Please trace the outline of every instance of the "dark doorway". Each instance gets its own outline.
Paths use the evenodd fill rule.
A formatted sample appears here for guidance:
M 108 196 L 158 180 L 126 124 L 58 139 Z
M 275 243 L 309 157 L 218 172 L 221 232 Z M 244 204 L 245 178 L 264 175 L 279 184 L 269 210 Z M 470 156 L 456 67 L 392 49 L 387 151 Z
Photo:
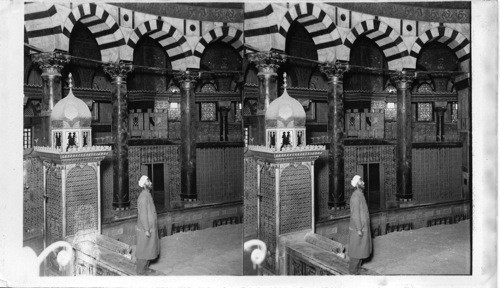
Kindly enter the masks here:
M 165 207 L 165 194 L 166 194 L 165 190 L 164 163 L 154 163 L 152 164 L 143 164 L 143 167 L 147 169 L 147 172 L 143 171 L 143 175 L 144 174 L 148 175 L 152 182 L 153 188 L 152 196 L 157 210 L 163 210 Z
M 381 210 L 381 186 L 380 163 L 371 163 L 369 164 L 361 164 L 363 171 L 362 176 L 365 183 L 365 196 L 368 206 L 370 212 L 379 211 Z

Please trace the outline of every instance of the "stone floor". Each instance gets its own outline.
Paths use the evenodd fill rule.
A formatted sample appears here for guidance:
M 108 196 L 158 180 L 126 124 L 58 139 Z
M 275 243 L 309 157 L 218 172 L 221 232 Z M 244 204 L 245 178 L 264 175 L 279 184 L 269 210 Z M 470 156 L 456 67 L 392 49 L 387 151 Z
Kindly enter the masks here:
M 362 274 L 401 275 L 466 275 L 471 273 L 471 252 L 470 221 L 466 220 L 455 224 L 434 226 L 415 230 L 396 232 L 373 238 L 374 250 L 372 258 L 362 265 L 365 269 Z M 161 239 L 161 257 L 150 266 L 168 275 L 243 275 L 242 230 L 242 224 L 228 225 L 196 231 L 175 234 Z M 347 271 L 347 266 L 340 269 Z M 244 273 L 248 275 L 252 273 Z
M 467 275 L 471 273 L 471 238 L 470 219 L 456 224 L 434 226 L 415 230 L 396 232 L 373 238 L 374 251 L 372 257 L 364 264 L 362 274 L 401 275 Z M 161 257 L 155 262 L 151 264 L 152 268 L 165 274 L 177 276 L 184 275 L 253 275 L 251 264 L 244 265 L 244 261 L 248 262 L 242 251 L 242 224 L 227 225 L 195 231 L 178 233 L 161 239 Z M 25 246 L 29 246 L 36 250 L 42 240 L 41 238 L 25 243 Z M 346 265 L 339 270 L 347 271 Z
M 379 274 L 390 275 L 471 275 L 471 245 L 470 220 L 465 220 L 456 224 L 444 225 L 440 225 L 413 230 L 390 233 L 379 237 L 374 238 L 373 243 L 374 248 L 372 258 L 363 265 L 364 268 L 374 271 Z
M 242 224 L 234 224 L 232 225 L 227 225 L 195 231 L 177 233 L 160 239 L 161 247 L 160 256 L 158 260 L 150 265 L 151 268 L 162 272 L 168 276 L 195 275 L 202 275 L 207 276 L 214 275 L 235 276 L 242 275 L 243 267 L 242 232 Z

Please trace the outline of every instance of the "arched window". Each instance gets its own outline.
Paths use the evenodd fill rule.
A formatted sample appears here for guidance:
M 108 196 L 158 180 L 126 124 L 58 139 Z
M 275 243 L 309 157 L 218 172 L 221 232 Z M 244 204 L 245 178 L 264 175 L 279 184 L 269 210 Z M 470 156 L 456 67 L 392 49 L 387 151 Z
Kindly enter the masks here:
M 148 36 L 143 36 L 138 42 L 134 49 L 133 64 L 135 65 L 134 72 L 129 76 L 128 83 L 129 90 L 165 91 L 167 90 L 167 85 L 173 76 L 167 74 L 165 71 L 171 69 L 171 62 L 164 48 L 155 40 Z
M 286 54 L 292 56 L 288 58 L 286 62 L 282 65 L 278 71 L 279 77 L 282 77 L 283 72 L 286 72 L 290 78 L 287 82 L 287 87 L 309 87 L 311 77 L 317 65 L 308 60 L 301 60 L 303 59 L 318 60 L 317 50 L 311 36 L 304 26 L 296 20 L 291 24 L 287 34 L 285 50 Z M 279 89 L 282 88 L 283 83 L 279 81 Z
M 459 64 L 458 59 L 454 52 L 446 45 L 438 41 L 432 41 L 425 44 L 422 48 L 417 59 L 417 67 L 422 67 L 421 70 L 434 71 L 459 71 Z M 430 76 L 433 83 L 433 91 L 440 92 L 448 91 L 449 83 L 452 78 L 452 76 L 446 73 L 441 74 L 437 73 L 435 75 L 431 74 Z
M 418 86 L 417 92 L 420 93 L 431 93 L 433 92 L 433 88 L 430 83 L 424 82 Z
M 315 70 L 311 76 L 309 83 L 309 88 L 314 89 L 327 90 L 328 88 L 328 84 L 325 80 L 322 73 L 320 71 L 316 70 Z
M 201 70 L 210 71 L 218 71 L 222 72 L 227 71 L 241 71 L 242 67 L 242 59 L 238 52 L 230 45 L 220 40 L 217 40 L 208 44 L 201 58 L 201 62 L 200 64 Z M 209 85 L 205 88 L 206 83 L 199 88 L 204 92 L 227 91 L 233 91 L 233 75 L 222 73 L 218 75 L 213 73 L 212 77 L 215 77 L 211 81 L 212 87 Z
M 169 93 L 180 93 L 180 90 L 178 86 L 174 85 L 170 85 L 167 91 Z
M 201 90 L 201 92 L 209 93 L 213 93 L 217 91 L 217 90 L 216 86 L 212 83 L 206 83 L 204 84 L 203 84 L 200 90 Z
M 349 65 L 374 68 L 387 69 L 387 62 L 383 53 L 379 47 L 371 40 L 365 36 L 361 36 L 356 39 L 351 49 L 350 54 Z M 344 90 L 359 90 L 372 92 L 373 91 L 384 91 L 386 87 L 384 87 L 388 77 L 371 71 L 358 69 L 344 75 Z
M 82 22 L 77 22 L 74 27 L 71 33 L 69 45 L 69 54 L 80 58 L 96 60 L 101 60 L 101 55 L 99 47 L 92 32 Z M 93 88 L 93 82 L 95 73 L 99 69 L 98 64 L 92 62 L 74 58 L 63 70 L 63 78 L 66 78 L 69 73 L 72 73 L 75 87 Z

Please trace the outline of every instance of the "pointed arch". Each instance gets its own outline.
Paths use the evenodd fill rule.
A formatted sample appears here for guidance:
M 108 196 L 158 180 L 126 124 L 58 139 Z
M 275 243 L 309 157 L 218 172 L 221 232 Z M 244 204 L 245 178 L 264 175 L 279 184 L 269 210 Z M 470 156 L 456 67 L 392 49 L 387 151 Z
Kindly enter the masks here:
M 194 68 L 199 68 L 202 55 L 208 45 L 212 42 L 220 39 L 222 42 L 226 43 L 231 46 L 243 57 L 244 48 L 243 41 L 243 32 L 240 30 L 233 27 L 227 26 L 221 26 L 223 27 L 218 27 L 204 34 L 203 36 L 197 44 L 194 50 L 193 58 L 194 58 L 193 62 L 195 66 Z
M 64 23 L 62 34 L 66 37 L 63 37 L 63 50 L 68 51 L 70 36 L 75 24 L 79 21 L 89 29 L 95 38 L 101 53 L 101 61 L 115 61 L 120 60 L 120 47 L 125 44 L 124 38 L 119 26 L 113 18 L 104 8 L 93 3 L 87 3 L 79 5 L 73 9 Z
M 297 20 L 309 33 L 316 47 L 318 55 L 318 61 L 331 61 L 335 57 L 335 53 L 332 53 L 332 49 L 342 44 L 342 40 L 334 22 L 331 19 L 321 8 L 311 3 L 300 3 L 291 7 L 285 15 L 279 27 L 278 33 L 276 35 L 276 48 L 280 50 L 284 51 L 286 46 L 286 39 L 288 31 L 293 21 Z
M 359 36 L 363 35 L 375 42 L 377 46 L 381 49 L 388 63 L 388 68 L 392 70 L 402 70 L 404 68 L 404 58 L 409 55 L 408 48 L 399 34 L 391 27 L 385 23 L 375 19 L 371 19 L 362 22 L 355 26 L 347 36 L 344 42 L 344 46 L 347 50 L 346 60 L 350 60 L 350 51 L 355 41 Z
M 126 48 L 125 56 L 127 60 L 133 60 L 133 51 L 136 45 L 141 38 L 141 37 L 146 35 L 157 41 L 165 49 L 174 70 L 185 70 L 188 66 L 187 61 L 192 54 L 192 50 L 185 37 L 173 26 L 161 20 L 149 20 L 138 26 L 132 33 L 127 43 Z
M 413 67 L 416 67 L 417 59 L 424 45 L 429 42 L 433 41 L 437 41 L 449 47 L 457 57 L 462 72 L 470 72 L 470 41 L 461 33 L 451 28 L 443 26 L 439 26 L 426 31 L 420 35 L 411 48 L 410 57 L 410 62 Z

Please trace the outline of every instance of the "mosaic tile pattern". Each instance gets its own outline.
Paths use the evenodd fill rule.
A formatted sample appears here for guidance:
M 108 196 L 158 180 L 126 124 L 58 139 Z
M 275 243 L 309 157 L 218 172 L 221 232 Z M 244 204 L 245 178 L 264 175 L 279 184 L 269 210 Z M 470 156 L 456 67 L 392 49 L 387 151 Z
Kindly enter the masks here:
M 265 167 L 261 173 L 261 192 L 263 195 L 261 203 L 260 234 L 260 240 L 264 241 L 267 245 L 267 248 L 270 254 L 265 260 L 262 265 L 266 268 L 272 271 L 275 271 L 276 265 L 275 261 L 276 253 L 276 216 L 275 201 L 276 203 L 275 194 L 275 169 L 273 168 Z
M 196 154 L 196 159 L 197 163 L 196 167 L 197 189 L 198 201 L 205 203 L 219 203 L 231 201 L 237 201 L 242 199 L 243 176 L 243 148 L 239 147 L 222 147 L 220 148 L 211 148 L 197 149 Z
M 292 165 L 287 167 L 281 172 L 280 183 L 280 234 L 298 231 L 309 228 L 311 228 L 312 215 L 311 214 L 311 179 L 309 167 L 302 165 L 295 167 Z
M 328 151 L 325 151 L 315 162 L 315 175 L 316 181 L 315 185 L 316 195 L 316 199 L 318 199 L 315 205 L 320 219 L 329 217 L 328 201 L 329 199 L 329 182 L 328 155 Z
M 417 121 L 432 121 L 433 119 L 433 107 L 432 103 L 418 103 L 417 110 Z
M 384 179 L 384 192 L 386 201 L 395 200 L 396 186 L 396 165 L 394 155 L 394 146 L 388 145 L 379 145 L 375 146 L 345 146 L 345 161 L 344 163 L 345 179 L 352 179 L 357 173 L 357 165 L 364 163 L 379 163 L 383 167 Z M 353 189 L 349 181 L 345 181 L 345 194 L 346 204 L 347 206 Z
M 441 148 L 437 149 L 412 149 L 412 187 L 413 199 L 421 203 L 432 203 L 437 202 L 458 200 L 462 199 L 461 181 L 462 177 L 461 165 L 462 161 L 461 148 Z
M 244 237 L 256 235 L 257 233 L 257 192 L 257 163 L 254 158 L 246 157 L 244 160 L 244 223 Z
M 203 121 L 217 121 L 217 107 L 216 103 L 212 102 L 204 102 L 202 103 L 201 104 L 201 111 L 200 120 Z
M 35 237 L 38 235 L 43 235 L 43 166 L 41 161 L 36 158 L 28 158 L 23 160 L 23 165 L 26 172 L 25 179 L 25 187 L 23 190 L 23 235 L 24 239 Z
M 131 207 L 137 207 L 137 198 L 141 190 L 137 183 L 137 182 L 141 175 L 141 164 L 158 163 L 164 163 L 164 169 L 169 169 L 167 174 L 169 178 L 167 182 L 168 184 L 169 198 L 170 202 L 175 201 L 180 201 L 180 166 L 178 152 L 179 154 L 179 145 L 163 145 L 161 146 L 133 146 L 129 147 L 129 190 L 131 203 Z
M 47 244 L 49 244 L 62 239 L 62 204 L 61 193 L 62 189 L 61 184 L 61 171 L 58 169 L 50 169 L 47 174 L 47 194 L 48 198 L 47 203 Z
M 98 228 L 97 221 L 98 223 L 97 213 L 98 209 L 97 202 L 97 177 L 96 172 L 92 167 L 88 166 L 81 167 L 77 166 L 68 172 L 67 176 L 66 193 L 66 232 L 67 236 L 74 235 L 79 231 L 89 229 L 97 230 Z

